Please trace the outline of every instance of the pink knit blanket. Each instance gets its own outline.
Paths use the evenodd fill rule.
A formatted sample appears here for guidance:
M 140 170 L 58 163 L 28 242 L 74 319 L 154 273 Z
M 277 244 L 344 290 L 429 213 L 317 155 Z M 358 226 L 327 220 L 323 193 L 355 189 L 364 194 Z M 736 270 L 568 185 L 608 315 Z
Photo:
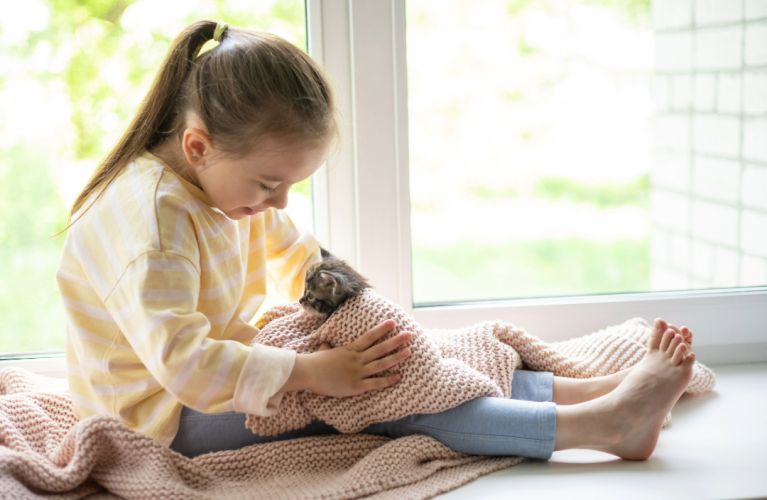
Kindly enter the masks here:
M 547 343 L 510 323 L 490 321 L 457 330 L 425 330 L 398 305 L 381 297 L 373 289 L 366 289 L 361 295 L 346 302 L 321 326 L 316 318 L 305 313 L 297 303 L 275 307 L 265 314 L 257 324 L 261 331 L 252 342 L 308 353 L 315 352 L 324 341 L 334 347 L 348 344 L 373 327 L 388 319 L 393 319 L 397 326 L 380 341 L 407 330 L 414 334 L 407 346 L 412 356 L 381 375 L 395 371 L 401 373 L 402 379 L 393 386 L 351 397 L 336 398 L 319 395 L 306 391 L 296 391 L 285 394 L 277 413 L 270 417 L 247 416 L 246 424 L 254 433 L 269 436 L 304 427 L 315 419 L 320 419 L 344 433 L 355 433 L 373 423 L 391 421 L 416 413 L 437 413 L 479 396 L 510 397 L 514 368 L 553 372 L 557 377 L 586 378 L 614 373 L 634 365 L 644 357 L 651 327 L 644 319 L 637 318 L 593 334 L 563 342 Z M 714 372 L 696 361 L 687 394 L 700 394 L 713 388 L 715 381 Z M 671 419 L 669 414 L 664 425 Z
M 339 500 L 364 497 L 376 500 L 427 499 L 456 488 L 480 476 L 521 463 L 526 458 L 473 456 L 454 452 L 429 437 L 413 436 L 393 440 L 366 434 L 318 436 L 254 445 L 239 450 L 211 453 L 189 459 L 173 451 L 151 438 L 132 430 L 111 415 L 100 415 L 78 421 L 66 388 L 66 381 L 40 376 L 19 368 L 0 369 L 0 498 L 9 499 L 157 499 L 306 499 Z

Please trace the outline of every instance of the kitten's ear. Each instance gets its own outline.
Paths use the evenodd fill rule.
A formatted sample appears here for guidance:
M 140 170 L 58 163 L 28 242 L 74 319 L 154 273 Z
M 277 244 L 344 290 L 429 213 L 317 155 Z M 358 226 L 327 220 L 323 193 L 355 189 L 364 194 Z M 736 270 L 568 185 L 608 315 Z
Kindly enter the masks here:
M 329 272 L 325 271 L 321 271 L 319 274 L 320 282 L 323 288 L 329 291 L 333 295 L 337 295 L 341 293 L 339 289 L 341 284 L 337 276 Z

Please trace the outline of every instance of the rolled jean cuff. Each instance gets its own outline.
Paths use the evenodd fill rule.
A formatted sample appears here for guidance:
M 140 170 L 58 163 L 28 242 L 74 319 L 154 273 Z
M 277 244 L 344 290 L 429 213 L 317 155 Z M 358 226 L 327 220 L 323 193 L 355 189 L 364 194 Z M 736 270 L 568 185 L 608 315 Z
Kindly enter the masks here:
M 544 371 L 539 372 L 523 370 L 515 370 L 513 374 L 511 388 L 511 399 L 540 402 L 552 402 L 553 396 L 553 373 Z

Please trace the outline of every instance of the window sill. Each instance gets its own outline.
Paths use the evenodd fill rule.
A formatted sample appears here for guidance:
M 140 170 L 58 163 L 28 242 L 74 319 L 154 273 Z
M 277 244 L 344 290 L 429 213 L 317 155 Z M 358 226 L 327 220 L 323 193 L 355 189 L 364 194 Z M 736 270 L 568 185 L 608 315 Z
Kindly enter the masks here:
M 762 422 L 767 406 L 767 398 L 763 396 L 767 382 L 767 363 L 710 366 L 717 375 L 717 384 L 713 391 L 698 397 L 682 396 L 672 411 L 671 426 L 662 430 L 655 452 L 647 461 L 625 461 L 609 454 L 588 450 L 568 450 L 555 452 L 549 461 L 529 460 L 519 465 L 484 476 L 462 487 L 437 497 L 441 500 L 486 499 L 507 499 L 512 490 L 517 497 L 534 497 L 538 500 L 559 499 L 577 500 L 620 499 L 627 500 L 652 498 L 657 499 L 692 500 L 758 498 L 767 498 L 767 481 L 764 476 L 767 465 L 767 429 Z

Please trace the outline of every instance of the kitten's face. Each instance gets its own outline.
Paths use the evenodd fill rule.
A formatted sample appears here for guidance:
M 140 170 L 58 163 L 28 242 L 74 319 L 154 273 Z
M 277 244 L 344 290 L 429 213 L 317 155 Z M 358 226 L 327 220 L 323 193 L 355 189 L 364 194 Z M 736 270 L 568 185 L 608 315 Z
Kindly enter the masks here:
M 356 272 L 353 268 L 343 261 L 332 256 L 322 256 L 325 260 L 314 265 L 308 270 L 305 285 L 305 292 L 299 300 L 300 304 L 307 313 L 319 316 L 324 321 L 342 304 L 349 299 L 356 296 L 369 285 L 363 276 Z
M 319 316 L 324 320 L 342 303 L 348 298 L 342 287 L 339 277 L 328 271 L 323 270 L 317 265 L 311 269 L 307 275 L 305 288 L 305 292 L 299 300 L 300 304 L 307 313 Z

